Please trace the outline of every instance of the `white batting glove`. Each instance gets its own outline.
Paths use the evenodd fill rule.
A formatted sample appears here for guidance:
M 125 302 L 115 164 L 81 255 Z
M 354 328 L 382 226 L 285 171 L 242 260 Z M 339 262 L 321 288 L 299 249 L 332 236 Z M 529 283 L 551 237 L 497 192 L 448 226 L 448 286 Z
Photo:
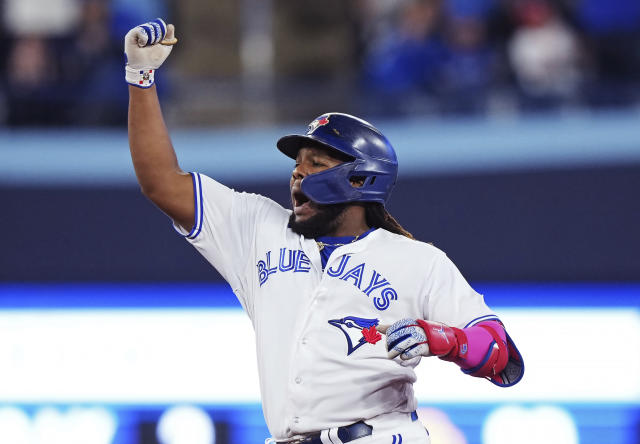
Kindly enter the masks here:
M 166 25 L 162 19 L 158 18 L 152 21 L 142 24 L 130 30 L 125 36 L 124 49 L 126 61 L 125 76 L 127 83 L 142 88 L 150 88 L 154 83 L 154 71 L 159 68 L 168 56 L 177 40 L 174 35 L 175 31 L 173 24 Z
M 396 322 L 386 329 L 387 341 L 387 346 L 389 358 L 393 359 L 399 355 L 402 360 L 408 360 L 420 356 L 430 356 L 428 342 L 424 330 L 417 324 L 415 319 L 403 319 Z

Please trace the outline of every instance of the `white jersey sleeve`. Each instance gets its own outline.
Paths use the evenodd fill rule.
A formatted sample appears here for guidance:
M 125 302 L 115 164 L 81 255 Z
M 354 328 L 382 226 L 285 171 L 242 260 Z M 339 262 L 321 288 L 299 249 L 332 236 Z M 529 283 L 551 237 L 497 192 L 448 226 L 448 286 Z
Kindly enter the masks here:
M 464 328 L 474 325 L 479 322 L 498 318 L 485 303 L 483 296 L 475 291 L 468 283 L 455 265 L 444 253 L 440 252 L 432 264 L 428 289 L 428 294 L 424 311 L 425 319 L 443 323 L 451 327 Z
M 176 230 L 186 238 L 216 269 L 229 284 L 249 315 L 253 320 L 253 306 L 251 286 L 247 279 L 250 275 L 249 268 L 253 266 L 251 261 L 255 256 L 255 242 L 257 230 L 260 224 L 263 235 L 271 229 L 281 231 L 287 223 L 289 212 L 272 200 L 260 195 L 234 191 L 205 175 L 191 172 L 194 185 L 195 223 L 190 233 L 173 223 Z

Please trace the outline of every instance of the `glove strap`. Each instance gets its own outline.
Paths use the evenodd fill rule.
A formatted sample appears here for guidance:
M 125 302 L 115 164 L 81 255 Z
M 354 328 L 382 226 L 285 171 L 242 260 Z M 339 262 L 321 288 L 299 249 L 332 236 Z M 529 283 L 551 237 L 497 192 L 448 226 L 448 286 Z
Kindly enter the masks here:
M 444 360 L 450 361 L 454 361 L 460 357 L 465 355 L 467 351 L 467 339 L 465 334 L 461 329 L 450 327 L 440 323 L 426 321 L 419 319 L 415 322 L 425 331 L 429 348 L 429 352 L 433 355 L 437 356 Z
M 126 82 L 134 86 L 141 88 L 147 88 L 151 87 L 154 83 L 154 78 L 155 70 L 150 68 L 144 69 L 135 69 L 125 65 L 125 78 Z

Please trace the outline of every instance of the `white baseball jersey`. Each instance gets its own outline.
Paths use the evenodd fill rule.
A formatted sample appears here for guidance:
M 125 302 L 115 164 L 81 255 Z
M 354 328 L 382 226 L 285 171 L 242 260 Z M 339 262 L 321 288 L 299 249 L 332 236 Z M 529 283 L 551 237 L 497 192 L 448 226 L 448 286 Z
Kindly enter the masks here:
M 190 232 L 177 228 L 228 282 L 252 321 L 255 331 L 263 410 L 269 430 L 276 440 L 349 424 L 389 412 L 411 412 L 418 406 L 411 387 L 416 378 L 413 369 L 421 358 L 405 361 L 388 359 L 385 342 L 374 328 L 379 324 L 390 324 L 402 318 L 422 318 L 461 328 L 495 317 L 485 304 L 482 296 L 474 291 L 443 252 L 431 245 L 378 229 L 361 240 L 336 248 L 323 271 L 318 247 L 315 241 L 296 234 L 287 227 L 291 212 L 264 196 L 236 192 L 201 174 L 193 174 L 197 222 Z

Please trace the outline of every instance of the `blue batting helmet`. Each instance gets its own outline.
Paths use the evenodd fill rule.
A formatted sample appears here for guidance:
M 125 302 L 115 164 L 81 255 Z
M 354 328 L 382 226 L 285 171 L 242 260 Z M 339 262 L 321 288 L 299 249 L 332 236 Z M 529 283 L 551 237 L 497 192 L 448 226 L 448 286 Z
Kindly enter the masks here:
M 351 160 L 323 171 L 306 176 L 301 183 L 302 192 L 315 202 L 322 204 L 330 204 L 359 201 L 386 202 L 396 181 L 398 165 L 395 151 L 384 135 L 369 123 L 351 115 L 339 113 L 328 113 L 320 116 L 310 123 L 306 134 L 287 135 L 279 139 L 277 143 L 278 149 L 289 157 L 295 159 L 300 148 L 318 146 L 344 154 Z M 349 180 L 355 177 L 364 179 L 362 186 L 356 187 Z

